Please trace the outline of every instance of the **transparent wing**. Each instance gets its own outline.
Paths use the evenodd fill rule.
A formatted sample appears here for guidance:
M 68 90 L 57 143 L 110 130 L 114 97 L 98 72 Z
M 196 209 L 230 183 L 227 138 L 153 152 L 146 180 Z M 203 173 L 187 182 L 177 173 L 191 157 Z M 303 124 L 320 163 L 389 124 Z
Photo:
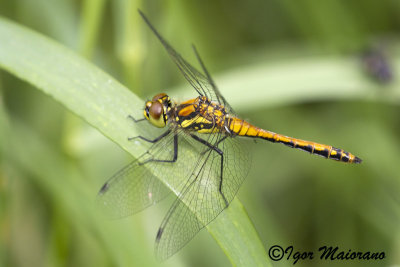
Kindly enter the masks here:
M 157 37 L 167 51 L 173 61 L 174 61 L 185 78 L 197 92 L 200 95 L 205 96 L 211 100 L 216 102 L 222 105 L 227 109 L 229 113 L 233 113 L 233 110 L 225 99 L 221 94 L 218 89 L 211 77 L 200 57 L 195 47 L 193 46 L 194 51 L 199 62 L 205 74 L 205 75 L 201 73 L 184 59 L 158 32 L 143 13 L 139 10 L 140 14 L 149 27 Z
M 184 246 L 188 242 L 206 225 L 218 216 L 227 206 L 224 198 L 219 191 L 221 172 L 221 156 L 213 150 L 200 144 L 203 148 L 203 152 L 199 153 L 200 157 L 197 161 L 178 198 L 168 212 L 157 234 L 155 248 L 157 257 L 162 260 L 171 256 Z M 248 172 L 250 164 L 250 158 L 246 147 L 236 141 L 236 139 L 229 137 L 217 144 L 223 138 L 222 134 L 210 135 L 207 141 L 214 145 L 218 144 L 219 149 L 223 151 L 223 169 L 222 192 L 227 202 L 230 203 L 236 194 Z
M 184 151 L 183 147 L 188 145 L 181 136 L 186 134 L 180 129 L 172 129 L 168 135 L 151 146 L 149 150 L 134 161 L 119 171 L 104 184 L 99 193 L 97 199 L 98 205 L 112 218 L 119 218 L 128 216 L 138 212 L 153 204 L 158 202 L 167 196 L 170 190 L 158 177 L 163 177 L 174 188 L 178 189 L 182 187 L 182 183 L 189 175 L 190 169 L 196 162 L 195 151 Z M 173 163 L 167 162 L 158 162 L 150 160 L 172 160 L 174 153 L 174 135 L 178 135 L 179 142 L 178 149 L 178 157 L 177 161 Z
M 213 101 L 217 102 L 225 107 L 230 114 L 235 114 L 234 110 L 233 109 L 220 92 L 218 88 L 213 80 L 201 58 L 199 53 L 194 45 L 192 45 L 193 49 L 198 60 L 206 76 L 207 77 L 199 77 L 199 79 L 203 81 L 202 83 L 206 88 L 205 90 L 209 92 L 210 97 L 209 98 Z M 203 75 L 197 71 L 201 76 Z

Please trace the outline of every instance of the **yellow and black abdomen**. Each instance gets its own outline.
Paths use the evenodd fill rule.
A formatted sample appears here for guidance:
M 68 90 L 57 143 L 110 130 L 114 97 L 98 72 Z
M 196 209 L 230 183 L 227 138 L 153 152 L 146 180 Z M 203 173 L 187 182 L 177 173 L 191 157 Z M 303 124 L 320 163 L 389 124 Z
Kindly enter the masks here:
M 229 129 L 233 134 L 246 137 L 259 138 L 267 140 L 273 142 L 281 143 L 290 147 L 303 150 L 308 152 L 314 154 L 327 158 L 339 161 L 350 163 L 360 163 L 363 161 L 354 155 L 341 149 L 337 148 L 331 146 L 289 137 L 262 129 L 252 125 L 244 120 L 237 118 L 229 118 L 227 123 Z

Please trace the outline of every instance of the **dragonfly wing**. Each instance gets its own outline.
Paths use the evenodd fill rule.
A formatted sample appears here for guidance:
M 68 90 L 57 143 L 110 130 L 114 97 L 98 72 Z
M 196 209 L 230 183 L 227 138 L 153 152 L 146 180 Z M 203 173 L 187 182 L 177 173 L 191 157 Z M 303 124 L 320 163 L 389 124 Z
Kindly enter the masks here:
M 221 156 L 216 152 L 208 147 L 201 153 L 192 173 L 186 182 L 179 197 L 174 203 L 167 214 L 157 234 L 155 248 L 157 257 L 163 260 L 173 255 L 195 236 L 197 232 L 217 217 L 227 206 L 224 196 L 228 203 L 232 201 L 248 172 L 250 164 L 248 155 L 245 147 L 237 142 L 234 138 L 227 138 L 219 144 L 218 143 L 224 136 L 220 134 L 210 135 L 207 141 L 211 144 L 218 144 L 218 148 L 224 151 L 223 164 L 223 176 L 222 189 L 223 197 L 219 191 L 221 168 Z
M 98 205 L 104 210 L 109 217 L 114 218 L 122 218 L 138 212 L 153 204 L 157 203 L 168 195 L 170 191 L 150 170 L 143 165 L 140 164 L 141 159 L 147 157 L 147 153 L 122 169 L 117 173 L 107 182 L 102 187 L 98 194 L 97 201 Z
M 192 46 L 197 59 L 199 62 L 206 76 L 205 78 L 204 75 L 202 79 L 198 78 L 203 81 L 202 83 L 208 92 L 209 98 L 214 101 L 217 102 L 222 105 L 227 109 L 228 113 L 234 114 L 235 113 L 233 109 L 220 92 L 219 90 L 204 64 L 195 46 L 193 44 Z
M 97 198 L 97 202 L 101 209 L 112 218 L 122 218 L 136 213 L 155 203 L 159 202 L 167 196 L 172 188 L 178 196 L 186 180 L 190 175 L 199 157 L 200 149 L 199 147 L 187 142 L 186 134 L 182 128 L 174 128 L 173 125 L 170 134 L 160 140 L 149 148 L 149 150 L 117 173 L 106 182 L 101 189 Z M 151 160 L 172 160 L 174 155 L 174 136 L 178 135 L 177 160 L 174 162 L 160 162 Z
M 173 155 L 173 139 L 174 135 L 172 132 L 167 136 L 150 147 L 151 148 L 137 159 L 126 166 L 118 172 L 103 185 L 98 194 L 97 201 L 98 205 L 112 218 L 116 218 L 125 217 L 138 212 L 153 204 L 154 204 L 166 197 L 170 191 L 157 177 L 164 167 L 147 161 L 155 158 L 164 159 L 172 159 Z M 165 151 L 160 148 L 167 148 Z
M 140 15 L 142 16 L 144 20 L 162 44 L 185 78 L 197 92 L 200 95 L 205 96 L 211 100 L 223 105 L 232 113 L 233 111 L 225 99 L 220 93 L 217 87 L 211 77 L 194 46 L 194 51 L 199 62 L 205 74 L 205 75 L 200 72 L 189 63 L 167 42 L 158 32 L 143 13 L 139 10 Z

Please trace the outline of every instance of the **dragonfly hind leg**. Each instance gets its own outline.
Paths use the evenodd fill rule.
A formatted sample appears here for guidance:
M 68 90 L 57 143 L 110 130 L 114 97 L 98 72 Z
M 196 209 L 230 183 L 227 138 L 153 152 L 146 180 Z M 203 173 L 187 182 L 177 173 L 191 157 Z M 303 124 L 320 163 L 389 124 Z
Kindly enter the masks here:
M 195 140 L 208 147 L 213 150 L 220 155 L 221 159 L 220 167 L 221 165 L 220 172 L 219 191 L 219 192 L 225 203 L 226 207 L 230 204 L 229 203 L 226 198 L 222 190 L 223 180 L 223 170 L 224 154 L 222 150 L 221 150 L 215 145 L 210 144 L 210 143 L 203 139 L 195 135 L 191 134 L 190 136 Z M 226 136 L 217 142 L 217 145 L 223 141 L 228 136 Z

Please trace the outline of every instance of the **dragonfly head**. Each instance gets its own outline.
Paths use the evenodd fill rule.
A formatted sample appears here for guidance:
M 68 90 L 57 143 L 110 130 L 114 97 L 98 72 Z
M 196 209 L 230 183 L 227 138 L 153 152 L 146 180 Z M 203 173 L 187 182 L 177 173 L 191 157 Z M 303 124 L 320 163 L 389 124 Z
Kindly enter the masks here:
M 169 96 L 164 93 L 160 93 L 153 97 L 152 101 L 147 101 L 145 106 L 144 113 L 145 118 L 153 125 L 157 127 L 162 128 L 166 126 L 168 119 L 168 111 L 171 107 L 171 101 L 169 97 Z

